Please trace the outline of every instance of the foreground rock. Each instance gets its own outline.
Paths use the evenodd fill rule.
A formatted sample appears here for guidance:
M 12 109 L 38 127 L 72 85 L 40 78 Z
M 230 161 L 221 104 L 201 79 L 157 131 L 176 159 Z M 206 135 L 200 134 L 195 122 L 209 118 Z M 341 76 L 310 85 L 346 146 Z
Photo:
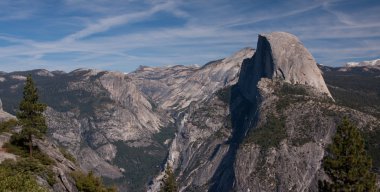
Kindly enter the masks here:
M 0 122 L 2 122 L 10 119 L 15 118 L 14 116 L 4 111 L 2 107 L 2 102 L 0 98 Z
M 53 176 L 56 182 L 52 185 L 49 185 L 47 180 L 37 176 L 36 177 L 39 184 L 50 191 L 65 192 L 77 192 L 76 184 L 74 180 L 70 174 L 73 171 L 77 171 L 81 170 L 75 163 L 65 157 L 61 152 L 58 146 L 51 142 L 47 140 L 34 139 L 34 145 L 37 146 L 40 151 L 48 156 L 49 159 L 53 160 L 52 166 L 51 168 L 54 174 Z M 0 133 L 0 164 L 5 160 L 12 160 L 17 161 L 20 157 L 8 152 L 3 146 L 5 143 L 9 142 L 11 137 L 13 133 L 9 132 Z M 13 115 L 7 114 L 11 117 Z M 16 128 L 14 127 L 11 129 L 13 130 Z M 3 122 L 1 119 L 0 123 Z
M 50 188 L 52 191 L 73 192 L 79 191 L 78 190 L 74 180 L 71 176 L 70 174 L 72 171 L 76 171 L 81 170 L 75 163 L 65 157 L 60 151 L 59 147 L 51 142 L 44 140 L 46 141 L 39 140 L 35 140 L 35 142 L 39 149 L 49 157 L 55 162 L 52 168 L 53 171 L 55 175 L 55 178 L 57 182 L 53 186 L 47 185 L 46 181 L 40 181 L 41 184 L 45 185 L 46 188 Z
M 0 133 L 0 163 L 7 159 L 17 160 L 16 159 L 16 155 L 9 153 L 3 148 L 3 145 L 7 142 L 8 142 L 11 136 L 11 134 L 9 133 Z

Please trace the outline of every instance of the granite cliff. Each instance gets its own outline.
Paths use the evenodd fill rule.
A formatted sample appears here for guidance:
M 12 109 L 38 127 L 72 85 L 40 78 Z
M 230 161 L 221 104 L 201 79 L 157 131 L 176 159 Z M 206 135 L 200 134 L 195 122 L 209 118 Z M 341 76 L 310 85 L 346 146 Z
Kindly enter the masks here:
M 5 100 L 4 107 L 6 111 L 14 113 L 20 97 L 22 85 L 26 75 L 31 73 L 41 93 L 42 101 L 49 105 L 46 115 L 48 119 L 50 138 L 60 145 L 64 146 L 76 156 L 81 167 L 88 170 L 92 170 L 106 178 L 108 183 L 116 184 L 123 191 L 159 191 L 163 167 L 169 165 L 174 168 L 180 191 L 316 191 L 316 181 L 325 176 L 320 167 L 325 147 L 329 143 L 337 124 L 343 116 L 349 116 L 356 125 L 370 138 L 376 138 L 380 135 L 378 114 L 371 112 L 340 103 L 342 97 L 333 89 L 332 95 L 327 87 L 332 88 L 337 86 L 336 81 L 332 81 L 326 86 L 321 71 L 326 68 L 319 69 L 311 54 L 294 35 L 282 32 L 269 33 L 258 36 L 257 49 L 245 48 L 227 58 L 210 62 L 202 66 L 141 67 L 132 73 L 126 74 L 114 72 L 81 69 L 68 73 L 56 71 L 37 70 L 25 72 L 1 73 L 0 96 Z M 373 139 L 372 149 L 376 150 L 377 143 Z
M 284 33 L 272 33 L 265 35 L 260 35 L 256 52 L 252 58 L 244 60 L 238 83 L 225 86 L 213 94 L 206 100 L 194 103 L 184 110 L 177 119 L 178 131 L 169 152 L 168 164 L 175 168 L 178 173 L 178 180 L 181 185 L 180 191 L 316 191 L 316 181 L 323 176 L 320 166 L 324 153 L 324 148 L 330 139 L 339 120 L 344 116 L 350 116 L 362 131 L 372 132 L 378 128 L 379 122 L 377 118 L 346 107 L 340 106 L 334 103 L 323 79 L 320 70 L 305 47 L 292 35 Z M 157 191 L 158 185 L 153 184 L 150 191 Z M 162 177 L 158 175 L 157 184 Z M 289 54 L 284 50 L 290 50 Z
M 298 38 L 291 34 L 283 32 L 274 32 L 272 33 L 259 35 L 256 54 L 250 60 L 246 60 L 242 67 L 242 71 L 239 82 L 239 86 L 246 98 L 250 99 L 254 98 L 257 84 L 260 80 L 262 78 L 280 79 L 291 84 L 302 84 L 311 86 L 317 89 L 322 93 L 324 93 L 331 97 L 331 95 L 318 68 L 314 59 L 310 53 L 298 39 Z

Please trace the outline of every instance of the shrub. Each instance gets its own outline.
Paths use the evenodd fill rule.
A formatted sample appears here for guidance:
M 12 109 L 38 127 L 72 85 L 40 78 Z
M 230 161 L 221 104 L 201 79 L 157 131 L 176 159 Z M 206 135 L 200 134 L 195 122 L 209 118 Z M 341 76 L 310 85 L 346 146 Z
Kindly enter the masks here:
M 18 191 L 39 192 L 46 192 L 49 191 L 43 188 L 44 187 L 39 186 L 34 177 L 30 174 L 26 172 L 22 172 L 3 165 L 1 163 L 0 168 L 0 191 L 13 191 L 17 192 Z
M 74 163 L 76 163 L 76 158 L 69 152 L 65 149 L 66 148 L 61 147 L 59 149 L 63 156 L 67 159 Z
M 306 100 L 305 97 L 306 96 L 308 95 L 307 91 L 304 86 L 305 85 L 294 85 L 287 83 L 283 83 L 279 89 L 276 93 L 279 97 L 279 99 L 276 104 L 276 109 L 279 111 L 281 111 L 287 108 L 290 104 L 295 103 L 301 102 Z
M 29 157 L 29 153 L 28 149 L 27 142 L 22 135 L 17 134 L 13 134 L 9 143 L 5 143 L 4 146 L 9 153 L 12 153 L 19 156 L 24 158 Z M 41 164 L 46 165 L 52 165 L 55 163 L 50 157 L 43 153 L 36 147 L 34 145 L 33 149 L 34 151 L 34 155 L 32 159 L 34 159 L 38 160 Z
M 285 118 L 281 116 L 279 118 L 272 114 L 269 114 L 266 119 L 266 122 L 261 126 L 254 129 L 250 131 L 246 140 L 245 143 L 249 143 L 253 142 L 259 145 L 264 149 L 266 149 L 272 147 L 279 147 L 280 142 L 284 139 L 286 138 L 285 122 Z
M 5 132 L 9 132 L 12 130 L 10 129 L 18 125 L 18 123 L 16 119 L 10 119 L 6 121 L 0 123 L 0 133 Z
M 177 190 L 177 186 L 176 179 L 173 172 L 172 168 L 169 166 L 166 167 L 164 178 L 162 180 L 160 191 L 161 192 L 176 192 Z
M 75 171 L 71 174 L 74 179 L 76 183 L 76 186 L 79 192 L 116 192 L 116 190 L 114 187 L 110 188 L 107 188 L 102 182 L 100 178 L 95 176 L 91 171 L 87 174 L 84 173 L 79 171 Z
M 280 89 L 279 92 L 280 95 L 307 95 L 307 91 L 306 90 L 303 86 L 304 85 L 291 85 L 293 84 L 287 83 L 285 82 Z
M 8 152 L 16 155 L 21 157 L 17 162 L 11 161 L 7 161 L 3 162 L 4 165 L 18 171 L 23 172 L 27 172 L 31 174 L 37 175 L 41 177 L 47 181 L 51 185 L 55 184 L 56 180 L 53 172 L 50 165 L 54 165 L 55 162 L 48 156 L 40 151 L 36 146 L 34 149 L 34 154 L 32 158 L 29 157 L 29 153 L 27 146 L 20 146 L 12 144 L 12 142 L 20 143 L 18 136 L 12 136 L 11 141 L 11 143 L 5 143 L 4 146 Z
M 17 161 L 12 161 L 8 160 L 3 162 L 2 166 L 9 168 L 14 171 L 17 172 L 26 173 L 32 175 L 37 175 L 46 180 L 51 186 L 55 184 L 56 183 L 56 179 L 55 178 L 54 173 L 49 166 L 43 164 L 37 159 L 25 158 L 23 158 Z

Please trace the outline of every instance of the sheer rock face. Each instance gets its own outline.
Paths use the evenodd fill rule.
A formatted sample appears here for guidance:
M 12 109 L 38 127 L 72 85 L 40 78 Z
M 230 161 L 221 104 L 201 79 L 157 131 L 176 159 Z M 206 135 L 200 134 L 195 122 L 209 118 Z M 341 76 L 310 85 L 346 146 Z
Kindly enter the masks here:
M 248 60 L 243 64 L 239 81 L 239 86 L 243 94 L 252 101 L 256 94 L 256 85 L 261 78 L 281 79 L 292 84 L 302 84 L 309 85 L 326 94 L 331 97 L 331 95 L 326 85 L 319 69 L 314 59 L 310 53 L 298 39 L 298 38 L 291 34 L 283 32 L 274 32 L 272 33 L 259 35 L 256 54 L 249 60 Z
M 207 184 L 216 172 L 228 149 L 229 145 L 225 143 L 231 134 L 231 128 L 229 114 L 229 90 L 232 85 L 236 84 L 239 75 L 241 64 L 245 59 L 252 57 L 255 50 L 251 48 L 244 48 L 233 55 L 225 59 L 211 62 L 202 67 L 191 67 L 177 66 L 166 68 L 153 68 L 144 67 L 131 74 L 133 79 L 137 79 L 139 86 L 143 91 L 156 99 L 161 107 L 173 112 L 177 132 L 170 148 L 167 163 L 174 167 L 178 172 L 182 190 L 193 189 L 197 191 L 205 191 L 207 188 Z M 159 175 L 154 181 L 149 191 L 158 191 L 159 187 L 159 182 L 163 175 Z M 163 99 L 167 96 L 168 100 Z M 156 90 L 157 92 L 149 91 Z

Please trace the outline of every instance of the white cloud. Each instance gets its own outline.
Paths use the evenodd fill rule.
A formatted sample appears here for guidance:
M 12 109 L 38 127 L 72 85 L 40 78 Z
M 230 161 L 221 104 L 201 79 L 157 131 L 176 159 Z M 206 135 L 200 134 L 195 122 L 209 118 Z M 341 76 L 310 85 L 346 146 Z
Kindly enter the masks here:
M 139 64 L 152 65 L 174 63 L 178 64 L 205 63 L 209 60 L 221 58 L 245 46 L 255 46 L 258 33 L 283 30 L 295 33 L 301 39 L 316 57 L 326 64 L 338 64 L 335 62 L 344 57 L 372 56 L 379 53 L 380 48 L 375 44 L 380 42 L 380 24 L 378 20 L 372 18 L 363 22 L 364 15 L 355 13 L 355 18 L 343 10 L 338 9 L 335 3 L 341 2 L 321 1 L 311 1 L 307 4 L 303 1 L 280 1 L 279 5 L 272 8 L 269 3 L 263 8 L 255 4 L 266 4 L 261 1 L 245 1 L 246 5 L 233 6 L 228 3 L 224 3 L 204 1 L 127 1 L 117 1 L 95 0 L 90 2 L 86 0 L 66 0 L 64 8 L 60 14 L 65 15 L 83 11 L 84 15 L 72 15 L 70 19 L 78 21 L 73 28 L 56 40 L 42 40 L 21 38 L 14 35 L 0 34 L 0 40 L 10 42 L 10 45 L 0 46 L 0 65 L 7 63 L 18 66 L 38 68 L 45 67 L 51 69 L 71 69 L 81 67 L 93 67 L 106 68 L 119 66 L 123 70 L 132 70 Z M 133 33 L 111 35 L 107 34 L 119 26 L 127 27 L 154 18 L 158 12 L 164 12 L 182 20 L 182 24 L 165 27 L 152 27 Z M 62 60 L 50 60 L 48 56 L 61 55 L 69 55 Z M 372 9 L 367 13 L 380 15 Z M 340 39 L 347 39 L 347 43 L 339 43 Z M 364 39 L 360 43 L 352 39 Z M 332 41 L 320 41 L 328 38 Z M 94 36 L 99 33 L 103 35 Z M 335 46 L 337 42 L 340 46 Z

